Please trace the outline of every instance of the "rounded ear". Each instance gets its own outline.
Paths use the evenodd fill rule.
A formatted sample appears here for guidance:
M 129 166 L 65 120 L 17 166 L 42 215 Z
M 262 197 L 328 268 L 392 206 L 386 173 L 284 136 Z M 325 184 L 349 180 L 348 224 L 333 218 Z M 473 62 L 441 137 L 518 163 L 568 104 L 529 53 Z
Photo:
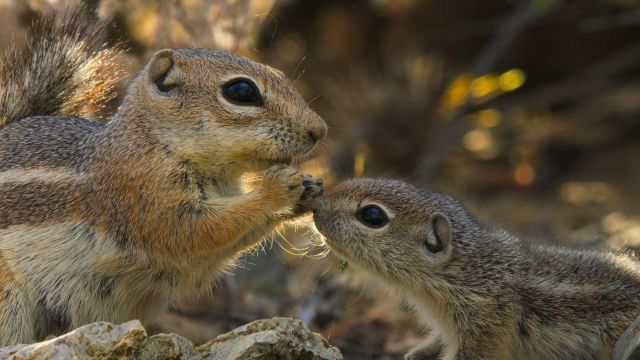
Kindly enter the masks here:
M 164 49 L 156 52 L 151 59 L 147 67 L 147 78 L 150 84 L 156 88 L 161 93 L 166 93 L 179 86 L 179 70 L 175 62 L 176 55 L 175 51 L 168 49 Z
M 426 238 L 423 242 L 429 252 L 435 254 L 446 251 L 450 247 L 452 234 L 452 228 L 450 220 L 444 214 L 435 212 L 431 215 L 429 221 Z

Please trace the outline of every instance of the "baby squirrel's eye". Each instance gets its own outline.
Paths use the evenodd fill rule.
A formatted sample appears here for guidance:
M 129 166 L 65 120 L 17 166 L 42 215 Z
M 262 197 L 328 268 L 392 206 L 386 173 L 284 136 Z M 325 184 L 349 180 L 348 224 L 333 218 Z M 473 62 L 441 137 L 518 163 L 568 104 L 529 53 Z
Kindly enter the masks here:
M 243 106 L 260 106 L 262 103 L 262 99 L 259 91 L 256 85 L 251 80 L 244 78 L 235 78 L 224 84 L 222 88 L 222 92 L 225 99 L 233 104 Z
M 359 209 L 356 214 L 356 218 L 363 224 L 371 228 L 380 228 L 386 225 L 389 221 L 387 214 L 379 206 L 373 205 L 368 205 Z

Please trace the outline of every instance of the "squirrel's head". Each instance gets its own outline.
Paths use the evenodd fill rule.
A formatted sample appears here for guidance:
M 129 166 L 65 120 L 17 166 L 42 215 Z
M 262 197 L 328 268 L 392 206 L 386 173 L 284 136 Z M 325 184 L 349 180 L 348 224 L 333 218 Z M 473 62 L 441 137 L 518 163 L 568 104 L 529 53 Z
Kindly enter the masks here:
M 326 239 L 327 245 L 339 255 L 360 268 L 394 282 L 399 282 L 406 287 L 420 288 L 424 284 L 447 277 L 451 267 L 455 267 L 461 255 L 470 251 L 468 237 L 464 234 L 475 227 L 474 221 L 458 201 L 450 196 L 419 188 L 398 180 L 358 178 L 344 182 L 313 202 L 315 226 Z
M 130 95 L 141 101 L 149 128 L 149 132 L 181 159 L 203 169 L 219 167 L 221 163 L 230 168 L 237 167 L 242 170 L 259 170 L 275 163 L 289 162 L 294 158 L 308 153 L 327 133 L 326 123 L 314 112 L 281 72 L 267 66 L 233 54 L 199 48 L 167 49 L 156 52 L 132 86 Z

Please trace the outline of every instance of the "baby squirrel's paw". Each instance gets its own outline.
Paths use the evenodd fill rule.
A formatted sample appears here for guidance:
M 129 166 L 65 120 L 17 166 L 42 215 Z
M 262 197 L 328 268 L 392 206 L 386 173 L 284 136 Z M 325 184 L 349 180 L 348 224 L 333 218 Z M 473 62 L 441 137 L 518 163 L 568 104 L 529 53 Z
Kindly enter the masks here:
M 296 169 L 288 165 L 282 164 L 271 166 L 265 173 L 262 188 L 264 194 L 269 197 L 272 197 L 278 208 L 292 207 L 296 205 L 306 189 L 303 183 L 303 175 Z

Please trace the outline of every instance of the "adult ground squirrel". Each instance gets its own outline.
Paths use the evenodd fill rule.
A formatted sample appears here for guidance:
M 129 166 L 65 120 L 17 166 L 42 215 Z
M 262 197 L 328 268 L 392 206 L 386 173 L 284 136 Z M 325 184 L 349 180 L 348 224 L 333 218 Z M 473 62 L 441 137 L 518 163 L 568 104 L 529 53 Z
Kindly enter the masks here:
M 406 355 L 406 359 L 609 359 L 615 342 L 629 324 L 640 315 L 640 264 L 628 255 L 529 244 L 501 230 L 482 225 L 451 196 L 415 187 L 400 181 L 380 179 L 355 179 L 339 185 L 325 196 L 314 200 L 313 208 L 316 227 L 325 236 L 328 246 L 340 256 L 385 282 L 392 288 L 406 295 L 431 331 L 425 344 Z
M 119 109 L 104 125 L 74 116 L 89 114 L 109 96 L 114 52 L 103 44 L 104 25 L 76 12 L 59 23 L 49 16 L 36 25 L 27 46 L 21 50 L 10 49 L 0 61 L 0 344 L 30 342 L 97 320 L 116 322 L 137 318 L 146 320 L 179 298 L 204 291 L 221 270 L 229 266 L 242 251 L 253 246 L 283 220 L 290 217 L 321 191 L 321 179 L 305 177 L 289 165 L 291 159 L 309 152 L 326 134 L 326 123 L 312 111 L 280 71 L 232 54 L 196 48 L 157 51 L 132 83 Z M 266 170 L 263 180 L 253 191 L 245 192 L 240 181 L 242 173 Z

